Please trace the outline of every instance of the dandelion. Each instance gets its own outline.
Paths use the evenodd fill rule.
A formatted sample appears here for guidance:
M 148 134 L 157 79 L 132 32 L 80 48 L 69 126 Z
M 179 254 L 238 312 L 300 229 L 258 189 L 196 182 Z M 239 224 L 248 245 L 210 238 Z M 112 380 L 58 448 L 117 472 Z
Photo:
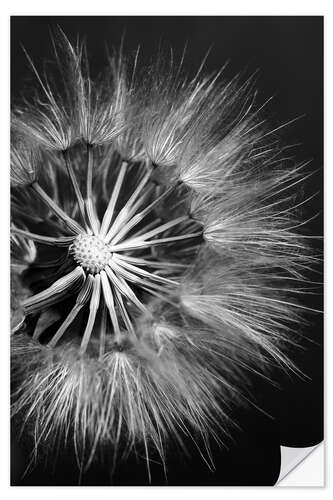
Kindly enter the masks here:
M 122 54 L 110 58 L 106 78 L 92 81 L 83 45 L 73 46 L 62 33 L 55 50 L 62 77 L 62 93 L 48 74 L 43 79 L 29 58 L 41 90 L 34 100 L 12 110 L 12 219 L 13 263 L 17 266 L 13 287 L 25 292 L 13 303 L 14 315 L 21 311 L 12 335 L 13 416 L 23 421 L 23 431 L 33 433 L 35 456 L 41 447 L 73 442 L 81 469 L 89 467 L 99 449 L 106 449 L 115 459 L 133 449 L 143 449 L 149 474 L 149 459 L 156 451 L 165 464 L 166 443 L 171 439 L 183 446 L 185 435 L 206 451 L 203 458 L 213 467 L 208 445 L 211 437 L 221 443 L 233 428 L 232 407 L 247 401 L 247 373 L 256 372 L 267 378 L 271 364 L 297 371 L 288 355 L 288 347 L 295 342 L 295 331 L 302 320 L 302 304 L 296 300 L 304 288 L 306 270 L 317 259 L 309 251 L 296 210 L 305 202 L 298 199 L 298 187 L 306 178 L 305 165 L 294 165 L 260 117 L 252 78 L 241 85 L 239 76 L 228 83 L 218 74 L 203 76 L 202 66 L 194 78 L 183 77 L 182 63 L 166 65 L 158 61 L 140 74 L 137 51 L 132 68 Z

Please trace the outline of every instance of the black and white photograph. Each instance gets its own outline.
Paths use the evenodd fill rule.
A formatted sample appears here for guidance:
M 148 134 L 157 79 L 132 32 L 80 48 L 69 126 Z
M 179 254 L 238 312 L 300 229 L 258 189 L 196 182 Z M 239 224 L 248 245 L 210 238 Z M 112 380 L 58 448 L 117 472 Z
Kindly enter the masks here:
M 281 447 L 304 449 L 318 445 L 324 440 L 323 271 L 323 106 L 324 16 L 211 16 L 79 16 L 11 15 L 10 20 L 10 222 L 10 486 L 277 486 L 283 469 Z

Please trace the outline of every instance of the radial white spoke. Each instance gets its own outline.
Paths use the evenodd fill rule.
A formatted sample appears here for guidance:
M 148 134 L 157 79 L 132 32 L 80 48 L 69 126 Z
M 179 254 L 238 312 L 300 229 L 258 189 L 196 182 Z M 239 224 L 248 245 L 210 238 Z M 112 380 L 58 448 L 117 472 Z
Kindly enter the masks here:
M 92 183 L 93 171 L 94 157 L 93 146 L 89 144 L 87 144 L 87 166 L 86 187 L 86 199 L 92 198 Z
M 141 238 L 131 240 L 127 240 L 127 241 L 114 246 L 110 245 L 110 252 L 120 252 L 130 250 L 134 250 L 139 248 L 150 247 L 154 245 L 164 244 L 167 243 L 171 243 L 192 238 L 199 236 L 202 236 L 202 231 L 197 232 L 188 234 L 165 238 L 145 241 L 142 241 Z
M 166 291 L 166 287 L 170 283 L 166 283 L 160 284 L 156 283 L 150 279 L 146 279 L 130 272 L 120 265 L 119 265 L 114 261 L 108 265 L 112 266 L 115 273 L 123 277 L 124 279 L 134 283 L 135 284 L 140 286 L 140 287 L 144 286 L 148 287 L 162 291 Z
M 114 302 L 113 292 L 112 291 L 107 274 L 103 269 L 100 274 L 103 294 L 104 300 L 107 308 L 109 312 L 110 317 L 113 327 L 116 340 L 120 338 L 120 330 Z
M 181 224 L 183 222 L 188 221 L 188 216 L 186 215 L 187 216 L 182 216 L 170 221 L 147 232 L 140 236 L 140 239 L 146 240 L 155 236 L 172 228 L 177 225 Z
M 145 226 L 133 233 L 131 237 L 133 238 L 137 238 L 149 229 L 153 229 L 151 228 L 156 227 L 161 224 L 161 219 L 157 218 L 159 219 L 155 219 L 149 223 Z
M 106 238 L 107 241 L 110 241 L 110 239 L 118 238 L 118 234 L 124 227 L 127 223 L 131 222 L 137 213 L 141 206 L 145 204 L 146 201 L 150 196 L 154 190 L 154 187 L 150 185 L 151 186 L 146 186 L 144 190 L 141 195 L 136 202 L 122 211 L 120 211 L 116 219 L 112 225 Z
M 83 336 L 81 343 L 80 350 L 80 354 L 84 354 L 87 348 L 91 335 L 94 326 L 96 315 L 100 302 L 100 298 L 101 284 L 100 275 L 96 274 L 93 278 L 92 293 L 90 301 L 90 308 L 89 315 L 86 327 Z
M 117 275 L 118 266 L 115 266 L 113 263 L 108 265 L 105 270 L 109 277 L 113 285 L 117 288 L 119 292 L 136 305 L 137 308 L 146 314 L 149 313 L 148 309 L 140 302 L 133 291 L 130 287 L 122 277 Z M 112 269 L 111 269 L 111 265 L 116 268 L 114 273 Z
M 117 303 L 119 307 L 120 313 L 123 319 L 125 325 L 128 331 L 131 335 L 135 337 L 136 335 L 135 330 L 128 313 L 124 303 L 123 300 L 121 292 L 116 288 L 115 289 L 115 294 Z
M 99 340 L 100 344 L 99 349 L 99 360 L 103 357 L 105 350 L 106 337 L 107 321 L 107 309 L 105 304 L 103 304 L 101 313 L 100 330 L 100 335 Z
M 112 239 L 113 245 L 123 238 L 125 234 L 129 232 L 133 227 L 143 220 L 145 216 L 149 214 L 154 208 L 158 204 L 175 188 L 172 186 L 167 189 L 157 198 L 140 212 L 130 219 L 120 230 Z
M 148 169 L 148 170 L 143 176 L 141 180 L 130 197 L 125 206 L 129 207 L 133 205 L 142 192 L 144 188 L 149 180 L 151 175 L 151 169 Z
M 130 221 L 138 212 L 141 208 L 143 206 L 154 191 L 154 186 L 150 184 L 150 185 L 145 186 L 137 200 L 130 206 L 127 212 L 126 217 L 122 224 L 124 224 Z
M 66 150 L 64 153 L 63 151 L 63 156 L 68 174 L 72 184 L 76 197 L 78 204 L 79 210 L 83 221 L 85 225 L 87 224 L 85 212 L 84 202 L 82 194 L 80 188 L 78 184 L 77 179 L 69 158 L 68 153 Z
M 54 282 L 51 286 L 44 290 L 26 299 L 22 302 L 22 306 L 26 311 L 30 313 L 36 310 L 42 309 L 51 304 L 60 300 L 66 295 L 71 293 L 71 289 L 77 284 L 79 280 L 85 280 L 85 274 L 81 266 L 77 266 L 74 270 Z
M 116 261 L 119 265 L 140 276 L 142 276 L 154 281 L 154 280 L 157 281 L 173 285 L 177 285 L 178 283 L 177 281 L 159 276 L 149 272 L 145 270 L 126 262 L 126 259 L 122 259 L 122 257 L 117 255 L 118 254 L 113 254 L 113 261 Z
M 93 232 L 96 237 L 99 233 L 100 223 L 97 216 L 94 204 L 92 198 L 88 198 L 86 201 L 86 208 L 89 221 L 91 228 Z
M 131 213 L 132 206 L 135 202 L 142 192 L 149 179 L 152 171 L 148 171 L 143 177 L 136 188 L 131 196 L 117 216 L 105 238 L 106 243 L 107 241 L 108 243 L 117 232 L 122 224 L 126 223 Z M 138 202 L 141 203 L 141 198 Z
M 187 266 L 184 264 L 177 263 L 165 261 L 155 261 L 143 258 L 134 257 L 126 255 L 120 254 L 115 254 L 116 257 L 121 259 L 122 260 L 130 262 L 149 267 L 160 268 L 165 268 L 163 267 L 169 268 L 173 267 L 178 268 L 176 267 L 183 268 Z
M 92 182 L 94 162 L 94 151 L 92 145 L 87 145 L 87 158 L 88 156 L 87 162 L 86 195 L 86 208 L 89 222 L 94 233 L 96 235 L 98 234 L 100 225 L 93 202 Z
M 74 306 L 64 321 L 48 344 L 50 347 L 54 347 L 58 342 L 61 338 L 67 329 L 69 327 L 88 300 L 90 296 L 92 288 L 92 284 L 93 280 L 91 275 L 88 276 L 77 298 Z
M 100 237 L 103 238 L 105 237 L 110 225 L 114 212 L 115 206 L 117 202 L 121 188 L 126 172 L 128 166 L 127 162 L 123 162 L 119 171 L 116 182 L 114 186 L 112 194 L 103 218 L 101 227 L 100 232 Z
M 41 186 L 36 182 L 31 183 L 31 187 L 38 195 L 47 206 L 60 218 L 73 233 L 78 234 L 84 231 L 81 225 L 74 220 L 55 203 L 52 198 L 48 196 Z
M 63 237 L 52 237 L 41 235 L 27 231 L 16 228 L 11 228 L 11 232 L 20 235 L 37 242 L 48 245 L 55 246 L 68 246 L 75 240 L 75 236 Z

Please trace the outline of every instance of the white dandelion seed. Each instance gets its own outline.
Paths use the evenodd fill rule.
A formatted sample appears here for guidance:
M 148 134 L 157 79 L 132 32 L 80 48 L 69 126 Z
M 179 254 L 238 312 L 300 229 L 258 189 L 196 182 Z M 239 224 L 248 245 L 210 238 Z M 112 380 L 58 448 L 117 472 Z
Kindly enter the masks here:
M 207 450 L 205 459 L 210 467 L 209 437 L 221 442 L 233 425 L 232 406 L 246 400 L 246 374 L 251 370 L 265 377 L 272 363 L 297 371 L 288 355 L 288 345 L 295 341 L 293 333 L 302 320 L 302 304 L 296 300 L 305 287 L 304 273 L 316 260 L 300 230 L 305 222 L 296 218 L 295 211 L 304 201 L 297 200 L 297 188 L 306 178 L 303 165 L 293 166 L 260 118 L 261 107 L 256 107 L 252 79 L 241 85 L 238 78 L 226 83 L 219 74 L 203 77 L 201 68 L 193 79 L 182 77 L 182 64 L 165 67 L 159 61 L 140 77 L 138 53 L 130 70 L 123 55 L 110 58 L 108 75 L 101 84 L 90 78 L 84 46 L 73 47 L 62 34 L 60 54 L 56 51 L 66 89 L 60 94 L 50 78 L 41 78 L 31 61 L 41 92 L 35 101 L 13 110 L 12 157 L 12 234 L 15 253 L 24 264 L 25 273 L 17 274 L 27 292 L 19 303 L 22 314 L 12 337 L 14 393 L 12 414 L 21 418 L 24 430 L 33 429 L 36 455 L 40 447 L 73 442 L 80 465 L 88 468 L 98 449 L 105 446 L 115 457 L 138 446 L 143 447 L 149 472 L 149 458 L 154 449 L 165 462 L 165 444 L 170 438 L 182 444 L 184 436 L 200 441 Z

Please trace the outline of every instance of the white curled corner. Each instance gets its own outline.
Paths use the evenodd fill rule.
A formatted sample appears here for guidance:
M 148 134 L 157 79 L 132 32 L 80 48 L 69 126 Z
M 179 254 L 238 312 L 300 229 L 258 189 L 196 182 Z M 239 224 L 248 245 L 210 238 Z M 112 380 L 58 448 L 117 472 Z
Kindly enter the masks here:
M 311 447 L 301 448 L 294 448 L 281 446 L 281 465 L 280 474 L 276 485 L 282 487 L 288 487 L 292 486 L 297 487 L 307 486 L 318 487 L 324 486 L 324 441 L 319 444 Z

